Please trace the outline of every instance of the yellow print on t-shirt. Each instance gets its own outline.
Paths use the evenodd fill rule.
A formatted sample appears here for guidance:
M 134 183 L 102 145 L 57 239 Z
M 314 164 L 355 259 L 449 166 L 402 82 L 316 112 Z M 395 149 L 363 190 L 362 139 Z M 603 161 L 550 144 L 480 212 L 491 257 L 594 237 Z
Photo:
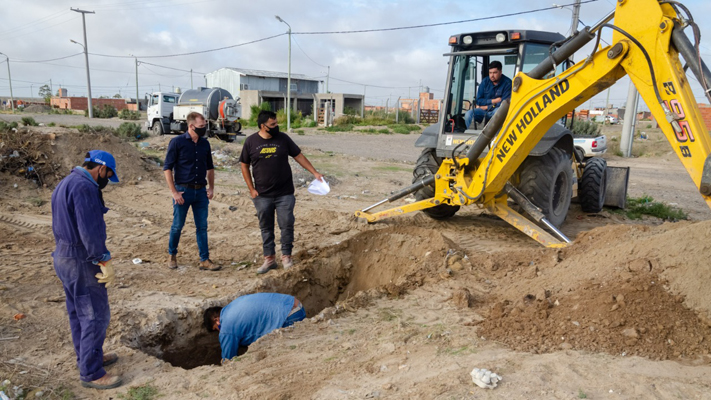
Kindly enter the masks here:
M 261 149 L 260 154 L 269 154 L 276 153 L 276 147 L 266 147 Z

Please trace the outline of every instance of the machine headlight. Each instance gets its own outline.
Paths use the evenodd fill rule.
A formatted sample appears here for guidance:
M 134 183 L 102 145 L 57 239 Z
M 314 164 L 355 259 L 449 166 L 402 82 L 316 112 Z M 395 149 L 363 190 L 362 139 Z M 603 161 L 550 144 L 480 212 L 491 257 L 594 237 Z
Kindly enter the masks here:
M 467 45 L 471 44 L 473 41 L 472 37 L 468 35 L 468 36 L 463 37 L 463 43 Z
M 506 35 L 504 33 L 500 33 L 496 35 L 496 41 L 501 43 L 502 42 L 506 41 Z

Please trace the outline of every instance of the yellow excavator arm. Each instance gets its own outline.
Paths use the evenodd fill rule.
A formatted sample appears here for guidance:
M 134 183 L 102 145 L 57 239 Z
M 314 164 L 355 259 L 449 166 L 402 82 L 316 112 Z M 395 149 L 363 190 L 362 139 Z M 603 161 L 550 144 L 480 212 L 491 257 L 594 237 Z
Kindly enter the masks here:
M 520 72 L 513 78 L 511 102 L 503 104 L 471 147 L 467 149 L 466 156 L 443 160 L 437 174 L 426 181 L 419 182 L 381 202 L 355 214 L 370 221 L 445 204 L 454 206 L 476 204 L 483 206 L 544 245 L 550 247 L 563 247 L 569 241 L 541 215 L 531 203 L 508 182 L 515 172 L 552 125 L 572 110 L 607 88 L 626 75 L 630 77 L 705 200 L 711 208 L 711 138 L 702 118 L 679 57 L 680 51 L 705 88 L 711 83 L 707 67 L 694 55 L 692 46 L 681 29 L 683 24 L 688 23 L 676 10 L 685 6 L 672 1 L 640 0 L 618 0 L 615 11 L 591 28 L 587 28 L 571 38 L 550 57 L 527 73 Z M 544 78 L 558 65 L 584 45 L 600 35 L 602 29 L 613 29 L 613 44 L 601 49 L 554 77 Z M 432 182 L 435 187 L 435 197 L 371 215 L 368 210 L 385 202 L 394 200 Z M 557 238 L 542 230 L 507 206 L 509 196 L 521 205 L 531 217 L 547 225 Z M 487 146 L 489 150 L 485 156 L 479 158 Z M 614 25 L 607 24 L 614 18 Z

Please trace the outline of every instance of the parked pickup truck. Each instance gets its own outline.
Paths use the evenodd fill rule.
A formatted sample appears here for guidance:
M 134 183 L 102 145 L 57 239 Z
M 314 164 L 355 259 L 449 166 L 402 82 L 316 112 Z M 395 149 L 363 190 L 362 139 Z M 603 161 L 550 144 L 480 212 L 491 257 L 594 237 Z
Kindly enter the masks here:
M 607 151 L 606 136 L 604 135 L 595 137 L 583 136 L 574 136 L 574 145 L 576 152 L 580 153 L 585 158 L 599 156 Z

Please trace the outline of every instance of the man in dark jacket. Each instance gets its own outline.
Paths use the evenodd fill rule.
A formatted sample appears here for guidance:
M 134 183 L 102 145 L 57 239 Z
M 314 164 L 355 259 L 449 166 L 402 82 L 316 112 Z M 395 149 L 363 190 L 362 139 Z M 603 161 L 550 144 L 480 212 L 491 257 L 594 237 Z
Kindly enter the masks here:
M 64 287 L 71 331 L 82 386 L 99 389 L 107 389 L 121 386 L 121 377 L 106 373 L 103 367 L 118 361 L 116 353 L 104 354 L 102 349 L 110 317 L 110 313 L 106 286 L 112 283 L 115 276 L 111 261 L 111 255 L 106 246 L 106 227 L 103 215 L 109 210 L 105 206 L 101 190 L 111 181 L 118 184 L 115 159 L 110 153 L 99 150 L 91 150 L 86 156 L 83 166 L 74 168 L 56 187 L 51 197 L 52 225 L 56 246 L 53 256 L 55 270 Z
M 199 112 L 190 112 L 187 117 L 188 131 L 170 141 L 167 151 L 163 168 L 165 177 L 173 198 L 173 223 L 171 227 L 168 248 L 169 257 L 168 262 L 168 268 L 174 269 L 178 268 L 177 257 L 177 251 L 182 231 L 189 208 L 192 208 L 196 230 L 196 235 L 200 258 L 199 269 L 213 271 L 221 269 L 220 265 L 216 265 L 209 259 L 208 235 L 207 231 L 208 223 L 208 205 L 214 194 L 214 168 L 209 141 L 205 137 L 208 127 L 205 119 Z

